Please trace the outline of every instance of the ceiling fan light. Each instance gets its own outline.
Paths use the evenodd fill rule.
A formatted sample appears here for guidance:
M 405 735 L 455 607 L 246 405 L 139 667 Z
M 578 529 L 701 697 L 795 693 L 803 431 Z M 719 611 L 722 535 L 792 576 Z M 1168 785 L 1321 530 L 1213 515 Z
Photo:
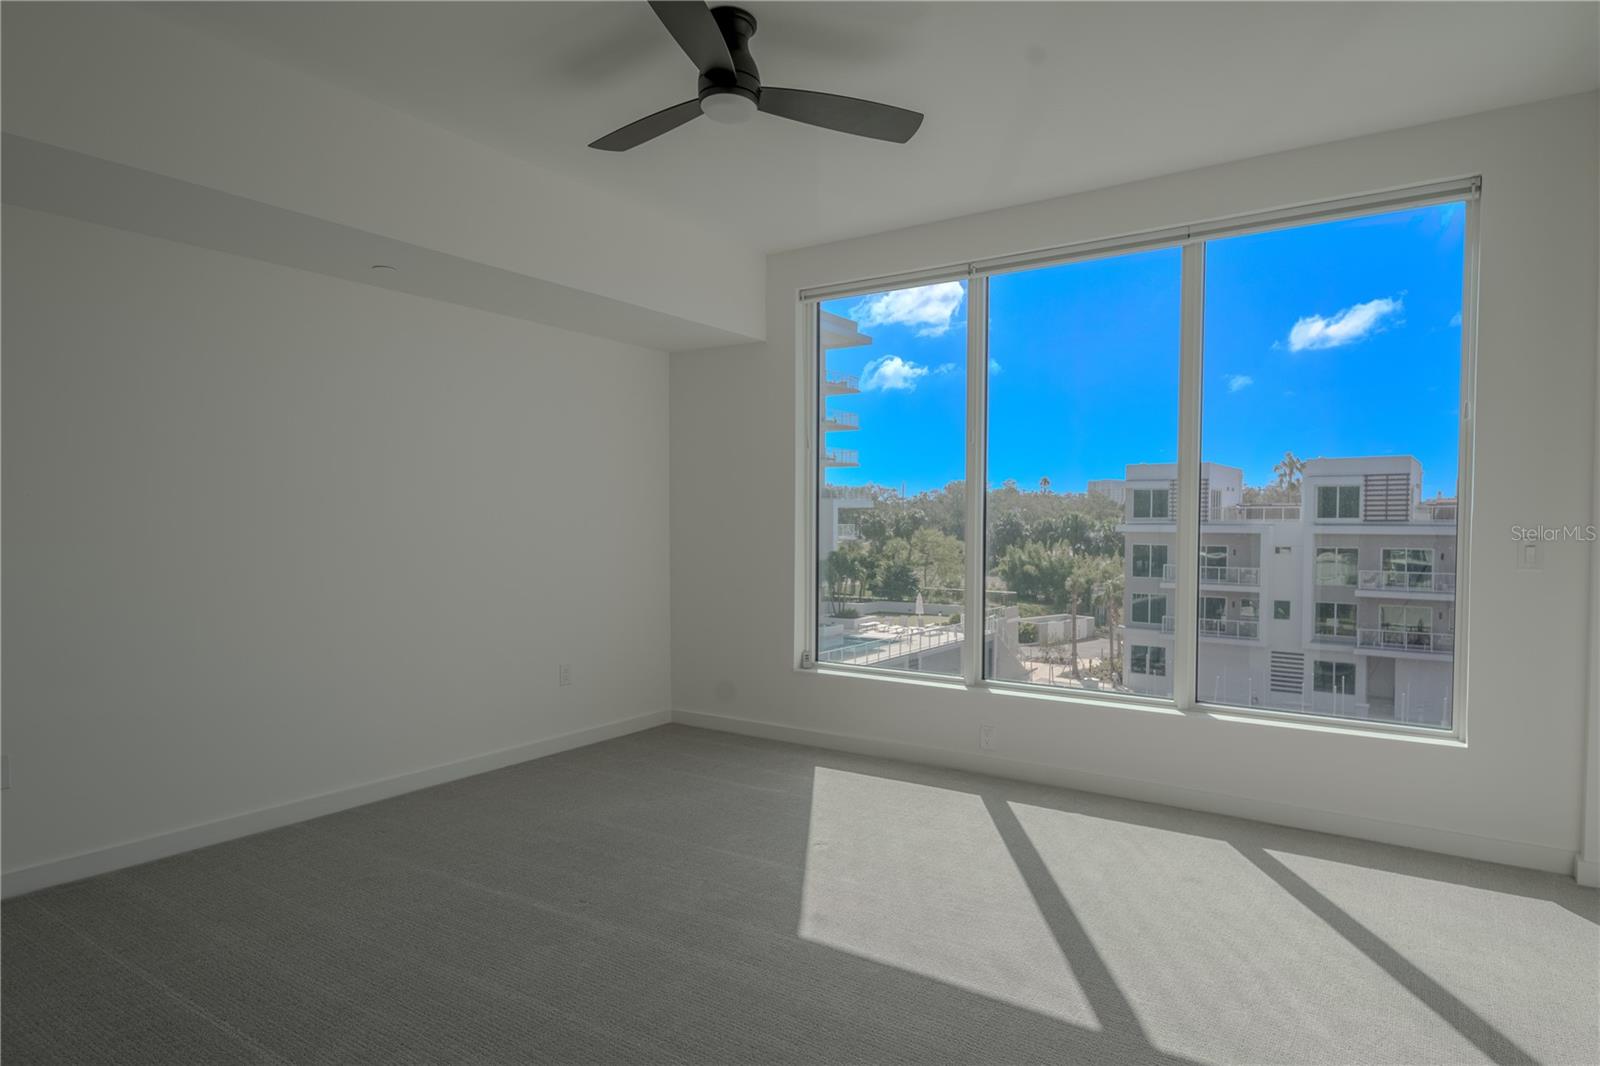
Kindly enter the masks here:
M 720 123 L 735 124 L 747 121 L 757 112 L 756 102 L 748 96 L 734 91 L 725 91 L 706 94 L 700 101 L 702 113 L 707 117 Z

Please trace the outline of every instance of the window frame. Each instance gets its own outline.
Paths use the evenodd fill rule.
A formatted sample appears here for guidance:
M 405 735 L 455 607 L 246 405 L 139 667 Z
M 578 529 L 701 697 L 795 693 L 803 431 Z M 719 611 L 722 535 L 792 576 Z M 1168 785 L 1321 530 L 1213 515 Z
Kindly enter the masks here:
M 793 664 L 810 674 L 901 678 L 936 687 L 1016 693 L 1068 703 L 1162 710 L 1351 732 L 1466 744 L 1470 704 L 1467 666 L 1471 615 L 1467 574 L 1471 541 L 1478 337 L 1481 177 L 1469 176 L 1079 242 L 1068 245 L 802 289 L 796 292 L 797 456 L 796 621 Z M 1280 230 L 1451 202 L 1464 204 L 1456 541 L 1455 642 L 1451 729 L 1339 717 L 1317 712 L 1199 701 L 1196 690 L 1197 612 L 1172 612 L 1175 638 L 1165 665 L 1173 683 L 1172 696 L 1052 688 L 983 677 L 986 508 L 988 337 L 988 279 L 997 274 L 1171 247 L 1182 250 L 1178 468 L 1177 493 L 1169 496 L 1165 521 L 1177 527 L 1169 558 L 1198 558 L 1200 525 L 1200 417 L 1202 398 L 1205 256 L 1207 241 L 1250 233 Z M 963 622 L 966 628 L 960 677 L 817 662 L 819 489 L 823 482 L 818 414 L 822 408 L 818 337 L 820 304 L 825 300 L 954 280 L 967 282 L 967 570 Z M 1198 601 L 1198 571 L 1179 566 L 1172 604 Z M 1334 524 L 1359 521 L 1360 502 L 1354 519 L 1319 519 Z

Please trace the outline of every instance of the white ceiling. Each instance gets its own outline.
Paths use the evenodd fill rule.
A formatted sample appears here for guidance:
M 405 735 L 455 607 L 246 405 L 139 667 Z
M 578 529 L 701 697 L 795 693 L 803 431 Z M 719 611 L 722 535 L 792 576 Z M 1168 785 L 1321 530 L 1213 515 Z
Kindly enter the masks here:
M 1591 3 L 1241 4 L 1184 3 L 748 3 L 761 25 L 751 45 L 766 83 L 874 98 L 924 111 L 928 120 L 905 147 L 871 142 L 761 116 L 746 126 L 726 127 L 702 119 L 627 154 L 593 152 L 586 142 L 630 120 L 695 95 L 695 72 L 644 3 L 191 3 L 155 5 L 159 13 L 517 156 L 729 232 L 763 252 L 796 247 L 1594 88 L 1600 84 L 1600 6 Z

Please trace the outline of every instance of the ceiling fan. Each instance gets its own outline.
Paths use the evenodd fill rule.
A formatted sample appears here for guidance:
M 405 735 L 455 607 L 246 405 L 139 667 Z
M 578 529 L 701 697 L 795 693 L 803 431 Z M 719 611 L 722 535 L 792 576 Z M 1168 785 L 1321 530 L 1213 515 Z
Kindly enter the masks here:
M 650 0 L 650 7 L 699 71 L 698 96 L 637 120 L 591 143 L 588 147 L 608 151 L 627 151 L 703 115 L 726 124 L 745 121 L 758 111 L 810 125 L 896 143 L 906 143 L 924 121 L 921 113 L 877 102 L 815 91 L 763 86 L 747 43 L 756 31 L 756 20 L 746 9 L 730 6 L 709 7 L 702 0 Z

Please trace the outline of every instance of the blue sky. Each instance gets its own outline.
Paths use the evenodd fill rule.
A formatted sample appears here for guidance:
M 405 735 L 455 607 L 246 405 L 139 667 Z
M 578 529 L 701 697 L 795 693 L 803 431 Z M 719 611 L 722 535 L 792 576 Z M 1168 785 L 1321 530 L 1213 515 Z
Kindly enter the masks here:
M 1412 454 L 1424 465 L 1424 495 L 1455 493 L 1459 399 L 1464 206 L 1448 204 L 1214 241 L 1208 243 L 1202 451 L 1207 460 L 1243 467 L 1247 484 L 1265 484 L 1286 449 L 1301 457 Z M 1180 276 L 1180 252 L 1160 250 L 996 276 L 990 282 L 990 484 L 1012 479 L 1031 489 L 1046 475 L 1055 490 L 1081 491 L 1089 478 L 1121 478 L 1124 464 L 1176 459 Z M 962 282 L 825 302 L 824 309 L 856 320 L 873 344 L 827 352 L 829 374 L 860 374 L 863 393 L 829 399 L 829 408 L 859 413 L 861 430 L 829 434 L 828 446 L 858 449 L 861 467 L 827 471 L 830 484 L 882 484 L 915 492 L 964 478 L 966 300 Z

